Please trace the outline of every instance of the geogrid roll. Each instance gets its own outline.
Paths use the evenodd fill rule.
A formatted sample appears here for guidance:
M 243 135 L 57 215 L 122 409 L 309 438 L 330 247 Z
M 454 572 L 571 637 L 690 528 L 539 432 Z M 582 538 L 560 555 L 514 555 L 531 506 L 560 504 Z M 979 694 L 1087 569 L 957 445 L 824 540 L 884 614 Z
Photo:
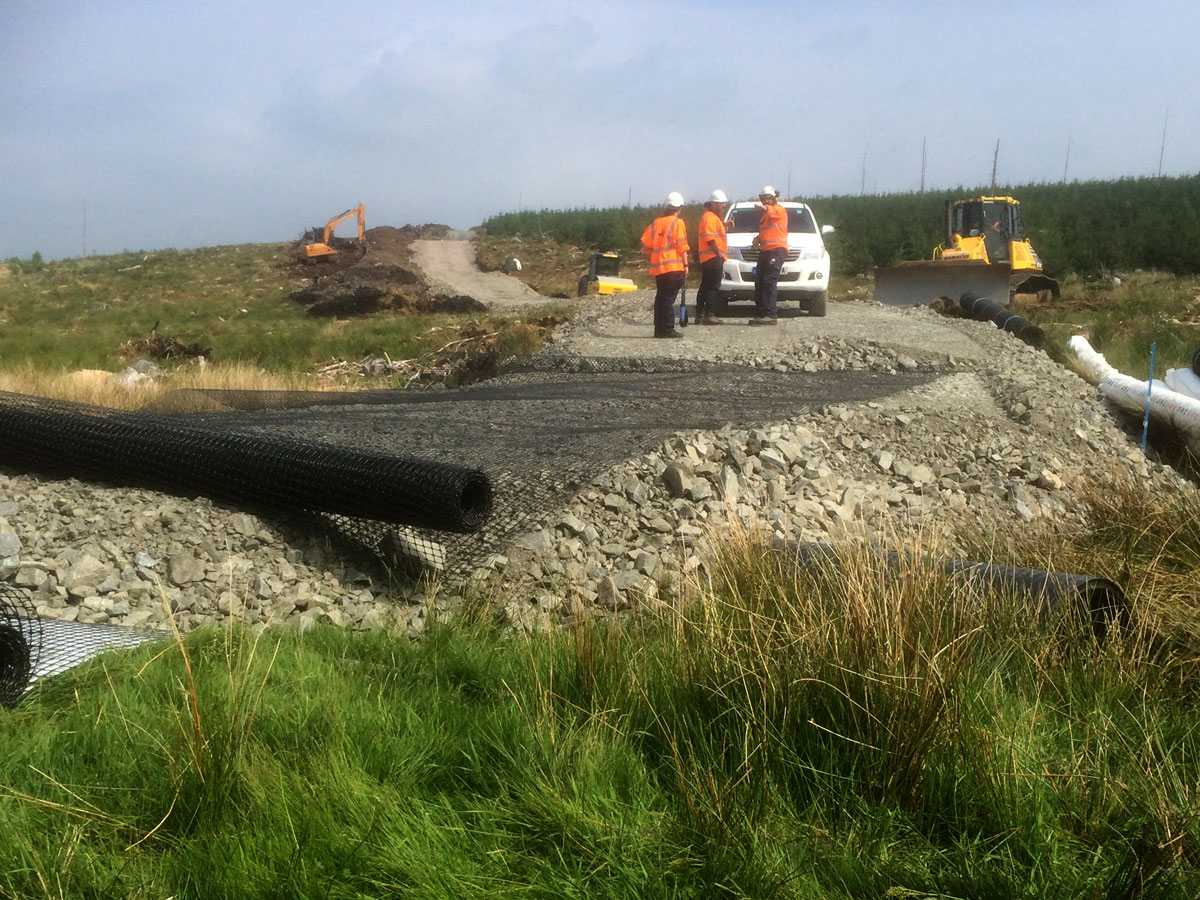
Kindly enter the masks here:
M 0 583 L 0 706 L 14 708 L 36 682 L 65 671 L 107 650 L 132 647 L 143 643 L 162 640 L 169 636 L 166 632 L 39 618 L 28 591 Z
M 319 512 L 453 532 L 473 532 L 486 520 L 491 504 L 491 486 L 484 472 L 453 464 L 268 435 L 218 431 L 190 425 L 176 417 L 121 412 L 13 394 L 0 394 L 0 463 L 50 474 L 114 481 L 174 492 L 192 492 L 250 506 Z
M 945 573 L 980 590 L 1022 598 L 1035 618 L 1045 619 L 1061 611 L 1067 612 L 1087 622 L 1093 636 L 1102 643 L 1112 626 L 1127 627 L 1130 619 L 1130 607 L 1122 589 L 1110 580 L 1096 576 L 1011 566 L 971 560 L 945 559 L 935 564 Z M 837 550 L 830 545 L 809 542 L 788 544 L 780 551 L 805 567 L 841 563 Z M 909 570 L 921 571 L 917 559 L 894 551 L 879 551 L 879 556 L 899 578 L 907 577 Z
M 1040 346 L 1044 340 L 1044 333 L 1039 327 L 994 301 L 965 292 L 960 298 L 960 307 L 967 314 L 980 321 L 992 321 L 1001 329 L 1012 334 L 1024 342 L 1033 346 Z
M 36 616 L 34 607 L 26 592 L 0 583 L 0 706 L 14 708 L 31 682 L 36 660 L 40 657 L 42 642 L 42 622 Z

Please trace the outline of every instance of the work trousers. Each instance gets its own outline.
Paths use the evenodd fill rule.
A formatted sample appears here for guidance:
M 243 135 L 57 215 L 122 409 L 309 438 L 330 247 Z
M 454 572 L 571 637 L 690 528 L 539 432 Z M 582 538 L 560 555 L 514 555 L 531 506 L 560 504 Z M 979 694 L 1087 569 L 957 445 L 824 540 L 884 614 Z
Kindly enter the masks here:
M 723 260 L 719 257 L 714 257 L 701 263 L 701 279 L 696 298 L 696 316 L 698 320 L 702 317 L 715 315 L 715 311 L 718 290 L 723 274 Z
M 755 286 L 755 301 L 758 316 L 773 319 L 778 318 L 777 303 L 778 283 L 787 252 L 784 247 L 760 252 L 756 267 Z
M 681 271 L 656 275 L 656 283 L 657 287 L 654 304 L 654 332 L 656 336 L 674 331 L 675 311 L 675 299 L 685 282 L 685 273 Z

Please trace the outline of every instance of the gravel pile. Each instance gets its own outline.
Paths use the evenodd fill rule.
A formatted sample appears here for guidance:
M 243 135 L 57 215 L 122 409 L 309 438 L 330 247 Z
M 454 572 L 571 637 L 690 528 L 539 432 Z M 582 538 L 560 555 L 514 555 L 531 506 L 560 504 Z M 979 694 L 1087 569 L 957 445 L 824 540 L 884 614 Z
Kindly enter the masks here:
M 1158 492 L 1193 489 L 1171 469 L 1143 457 L 1120 419 L 1081 378 L 987 323 L 943 319 L 929 310 L 898 311 L 861 303 L 831 304 L 831 316 L 843 316 L 842 334 L 818 333 L 818 319 L 782 321 L 767 347 L 751 345 L 745 326 L 689 330 L 686 341 L 645 340 L 650 311 L 603 302 L 559 332 L 548 352 L 615 357 L 657 353 L 788 371 L 925 372 L 939 376 L 920 386 L 876 401 L 827 405 L 777 423 L 676 434 L 653 450 L 613 466 L 471 574 L 465 583 L 391 582 L 310 533 L 210 502 L 139 490 L 41 479 L 0 468 L 0 579 L 32 590 L 40 615 L 76 621 L 161 626 L 173 614 L 181 630 L 233 617 L 259 628 L 275 623 L 304 628 L 321 621 L 357 628 L 392 627 L 420 633 L 430 609 L 453 610 L 475 587 L 502 590 L 512 623 L 530 627 L 580 614 L 607 615 L 645 603 L 669 602 L 682 575 L 704 566 L 713 541 L 735 521 L 787 540 L 828 540 L 849 533 L 937 529 L 953 547 L 956 528 L 983 531 L 1044 518 L 1072 520 L 1074 492 L 1085 480 L 1125 468 Z

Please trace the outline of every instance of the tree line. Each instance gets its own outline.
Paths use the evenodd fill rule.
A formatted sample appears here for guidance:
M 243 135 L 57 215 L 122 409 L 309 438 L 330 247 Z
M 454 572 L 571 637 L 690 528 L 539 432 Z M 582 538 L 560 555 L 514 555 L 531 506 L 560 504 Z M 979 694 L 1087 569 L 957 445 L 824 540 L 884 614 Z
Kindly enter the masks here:
M 836 275 L 852 275 L 905 260 L 929 258 L 934 247 L 944 241 L 944 203 L 949 200 L 986 195 L 1012 196 L 1021 202 L 1024 229 L 1050 274 L 1093 274 L 1142 268 L 1181 274 L 1200 274 L 1200 174 L 1175 177 L 1123 178 L 1119 180 L 1017 185 L 898 194 L 815 197 L 807 200 L 821 224 L 834 224 L 836 233 L 826 238 Z M 489 234 L 543 237 L 588 248 L 639 251 L 641 233 L 660 208 L 642 206 L 595 209 L 520 211 L 493 216 L 483 224 Z M 702 207 L 690 204 L 682 212 L 690 234 L 694 234 Z

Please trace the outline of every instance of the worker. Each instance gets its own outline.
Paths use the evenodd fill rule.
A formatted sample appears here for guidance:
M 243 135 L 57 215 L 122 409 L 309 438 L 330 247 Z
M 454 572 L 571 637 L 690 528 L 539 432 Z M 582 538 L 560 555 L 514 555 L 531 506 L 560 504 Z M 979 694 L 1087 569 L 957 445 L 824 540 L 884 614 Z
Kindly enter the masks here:
M 714 312 L 718 288 L 722 279 L 724 262 L 727 254 L 727 238 L 723 215 L 728 196 L 721 190 L 716 188 L 711 194 L 700 220 L 697 235 L 698 255 L 701 267 L 701 280 L 697 293 L 696 308 L 697 322 L 701 325 L 720 325 L 721 321 Z
M 680 215 L 684 200 L 679 192 L 671 192 L 667 197 L 663 212 L 646 228 L 641 237 L 643 248 L 650 258 L 650 273 L 656 279 L 656 294 L 654 304 L 654 337 L 659 338 L 678 338 L 684 335 L 674 327 L 675 316 L 674 312 L 675 298 L 683 287 L 687 276 L 687 254 L 690 248 L 687 242 L 685 225 Z
M 755 299 L 757 314 L 748 324 L 757 326 L 775 326 L 778 320 L 777 303 L 778 282 L 787 253 L 788 239 L 788 217 L 786 209 L 778 205 L 778 192 L 768 184 L 763 189 L 755 206 L 761 210 L 759 232 L 751 245 L 759 250 L 755 273 Z

